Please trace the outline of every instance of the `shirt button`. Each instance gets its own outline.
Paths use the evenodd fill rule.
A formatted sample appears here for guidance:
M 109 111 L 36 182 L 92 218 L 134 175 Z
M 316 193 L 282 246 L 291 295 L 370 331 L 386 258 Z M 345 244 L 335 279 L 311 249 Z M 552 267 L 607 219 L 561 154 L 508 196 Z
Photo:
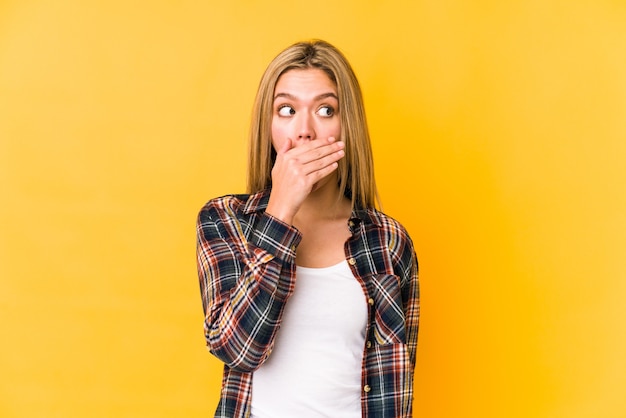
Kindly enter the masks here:
M 297 246 L 293 245 L 289 248 L 291 248 L 291 251 L 295 252 L 296 251 L 296 247 Z
M 372 343 L 371 341 L 367 341 L 366 344 L 366 346 L 368 349 L 372 347 Z
M 363 389 L 365 393 L 369 393 L 371 391 L 371 387 L 369 385 L 365 385 L 363 388 Z
M 349 264 L 354 266 L 356 264 L 356 260 L 354 258 L 350 258 L 348 261 Z
M 371 306 L 375 305 L 374 304 L 374 300 L 373 298 L 369 298 L 368 300 L 368 304 Z

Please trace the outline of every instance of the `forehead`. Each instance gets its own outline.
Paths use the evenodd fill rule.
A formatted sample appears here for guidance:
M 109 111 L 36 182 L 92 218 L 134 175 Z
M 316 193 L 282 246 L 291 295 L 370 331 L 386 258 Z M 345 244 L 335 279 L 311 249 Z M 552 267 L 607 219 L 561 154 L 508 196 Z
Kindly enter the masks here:
M 327 93 L 331 92 L 336 94 L 337 90 L 336 85 L 323 70 L 315 68 L 307 69 L 295 69 L 289 70 L 282 74 L 277 81 L 275 89 L 275 94 L 288 93 L 292 94 L 299 92 L 304 94 L 308 92 L 315 93 Z

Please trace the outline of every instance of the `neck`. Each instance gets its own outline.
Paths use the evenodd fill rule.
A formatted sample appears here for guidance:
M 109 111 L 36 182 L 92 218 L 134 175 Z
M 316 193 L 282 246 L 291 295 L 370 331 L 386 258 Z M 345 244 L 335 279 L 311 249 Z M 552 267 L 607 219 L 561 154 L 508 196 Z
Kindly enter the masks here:
M 323 184 L 313 190 L 302 204 L 296 215 L 297 220 L 308 222 L 322 220 L 326 220 L 349 219 L 351 212 L 351 202 L 342 194 L 337 185 L 335 175 Z

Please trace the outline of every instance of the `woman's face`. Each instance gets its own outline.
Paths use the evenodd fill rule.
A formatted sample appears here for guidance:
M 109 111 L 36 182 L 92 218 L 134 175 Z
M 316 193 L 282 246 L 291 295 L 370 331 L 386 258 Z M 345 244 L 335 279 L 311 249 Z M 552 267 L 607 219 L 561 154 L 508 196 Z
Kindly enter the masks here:
M 322 69 L 294 69 L 286 72 L 280 76 L 275 87 L 272 123 L 272 143 L 275 150 L 282 149 L 283 145 L 287 139 L 291 139 L 292 147 L 297 147 L 307 141 L 332 137 L 339 141 L 341 124 L 340 124 L 337 89 L 335 84 Z

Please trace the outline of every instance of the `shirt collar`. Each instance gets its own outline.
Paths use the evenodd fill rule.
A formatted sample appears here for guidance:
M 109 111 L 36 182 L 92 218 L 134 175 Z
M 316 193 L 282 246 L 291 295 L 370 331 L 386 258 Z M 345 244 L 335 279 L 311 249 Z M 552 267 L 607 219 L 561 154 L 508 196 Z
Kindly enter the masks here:
M 249 195 L 244 206 L 243 211 L 246 214 L 250 214 L 254 212 L 264 211 L 267 207 L 270 193 L 270 189 L 266 189 Z M 380 213 L 376 210 L 372 208 L 357 208 L 352 211 L 351 219 L 349 220 L 357 224 L 363 222 L 366 224 L 373 224 L 379 227 L 382 226 Z
M 356 222 L 363 222 L 366 224 L 373 224 L 378 227 L 381 227 L 382 225 L 380 213 L 376 210 L 372 208 L 368 208 L 362 209 L 358 208 L 353 210 L 352 215 L 350 220 Z

